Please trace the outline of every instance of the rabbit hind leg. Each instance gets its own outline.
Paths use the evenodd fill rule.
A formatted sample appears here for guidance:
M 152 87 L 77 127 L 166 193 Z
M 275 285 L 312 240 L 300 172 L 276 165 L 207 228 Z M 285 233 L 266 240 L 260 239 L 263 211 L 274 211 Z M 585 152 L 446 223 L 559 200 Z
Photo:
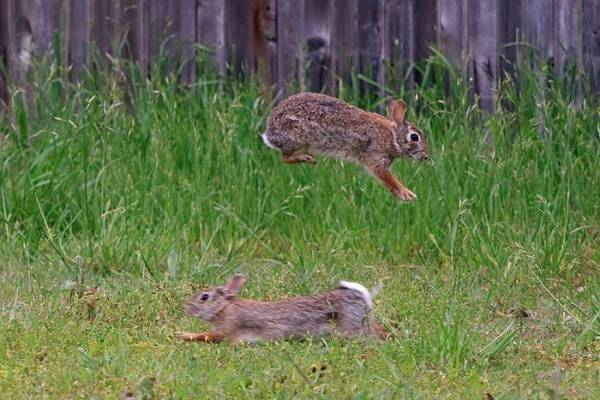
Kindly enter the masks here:
M 390 334 L 381 325 L 377 323 L 369 312 L 363 315 L 351 314 L 346 316 L 337 321 L 337 331 L 344 337 L 356 337 L 354 336 L 371 337 L 378 341 L 390 338 Z
M 345 307 L 344 310 L 339 313 L 339 316 L 336 321 L 336 329 L 342 337 L 351 337 L 359 335 L 365 336 L 369 335 L 369 321 L 366 314 L 359 312 L 355 312 L 356 310 L 352 307 Z
M 373 320 L 371 323 L 371 336 L 377 339 L 378 340 L 386 340 L 391 338 L 392 336 L 385 328 L 375 321 Z

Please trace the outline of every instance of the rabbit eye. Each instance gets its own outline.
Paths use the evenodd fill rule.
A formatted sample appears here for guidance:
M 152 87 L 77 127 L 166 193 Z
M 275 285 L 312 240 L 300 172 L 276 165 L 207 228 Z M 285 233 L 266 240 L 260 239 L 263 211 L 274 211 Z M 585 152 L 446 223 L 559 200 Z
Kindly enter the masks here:
M 200 298 L 201 301 L 205 301 L 209 299 L 209 295 L 205 293 L 206 294 L 203 294 Z
M 418 134 L 413 133 L 410 135 L 410 139 L 413 141 L 418 142 L 419 138 Z

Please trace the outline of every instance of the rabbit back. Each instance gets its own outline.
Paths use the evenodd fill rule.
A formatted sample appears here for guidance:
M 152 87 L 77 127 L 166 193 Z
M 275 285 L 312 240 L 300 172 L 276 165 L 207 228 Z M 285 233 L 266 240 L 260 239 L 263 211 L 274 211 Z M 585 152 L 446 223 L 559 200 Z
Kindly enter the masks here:
M 308 335 L 319 336 L 324 336 L 338 333 L 347 336 L 369 335 L 371 318 L 369 313 L 370 307 L 361 291 L 341 287 L 322 294 L 311 296 L 304 296 L 270 302 L 262 302 L 240 299 L 235 300 L 223 311 L 224 321 L 213 321 L 216 331 L 221 331 L 234 341 L 254 342 L 260 340 L 271 340 L 296 338 Z
M 332 97 L 315 93 L 302 93 L 287 98 L 276 107 L 269 118 L 266 131 L 262 136 L 265 143 L 270 147 L 280 149 L 284 154 L 304 150 L 316 153 L 322 153 L 344 159 L 362 162 L 361 157 L 376 154 L 388 154 L 392 156 L 395 150 L 392 134 L 393 122 L 378 114 L 365 111 Z

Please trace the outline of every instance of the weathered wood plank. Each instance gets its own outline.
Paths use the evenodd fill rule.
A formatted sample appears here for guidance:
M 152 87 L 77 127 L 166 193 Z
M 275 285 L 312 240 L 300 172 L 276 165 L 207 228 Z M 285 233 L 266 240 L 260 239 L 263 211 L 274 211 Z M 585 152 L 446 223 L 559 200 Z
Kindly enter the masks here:
M 177 23 L 173 27 L 176 38 L 177 53 L 177 57 L 183 65 L 180 74 L 180 78 L 181 82 L 188 83 L 194 82 L 196 77 L 195 52 L 194 46 L 196 35 L 197 14 L 195 9 L 196 5 L 196 0 L 178 0 L 172 2 L 174 19 Z
M 34 96 L 33 89 L 27 80 L 26 75 L 31 65 L 34 52 L 39 56 L 47 53 L 51 47 L 51 31 L 58 31 L 58 13 L 49 13 L 45 19 L 41 5 L 37 0 L 22 0 L 15 3 L 16 28 L 15 33 L 16 47 L 14 69 L 16 81 L 24 91 L 29 114 L 34 112 L 33 102 Z
M 305 0 L 305 20 L 303 32 L 306 63 L 305 66 L 306 79 L 305 81 L 307 90 L 317 92 L 330 89 L 326 87 L 330 80 L 328 76 L 330 72 L 331 60 L 331 32 L 329 22 L 329 16 L 330 6 L 329 1 L 319 0 Z
M 188 83 L 195 80 L 195 53 L 194 44 L 196 40 L 197 13 L 195 0 L 174 0 L 166 2 L 159 0 L 150 0 L 148 13 L 149 17 L 145 22 L 149 22 L 149 26 L 146 30 L 149 34 L 149 40 L 148 47 L 150 63 L 159 66 L 162 73 L 180 72 L 179 78 L 181 82 Z
M 8 91 L 9 71 L 9 55 L 12 50 L 11 49 L 9 17 L 12 13 L 12 4 L 8 1 L 2 1 L 0 4 L 0 112 L 4 111 L 8 106 L 9 95 Z
M 474 84 L 474 90 L 479 97 L 481 110 L 491 113 L 495 112 L 498 62 L 498 38 L 497 34 L 498 0 L 481 0 L 470 3 L 469 16 L 469 38 L 471 57 L 473 65 L 472 72 L 472 77 Z
M 438 0 L 437 4 L 438 16 L 438 21 L 437 30 L 440 49 L 459 70 L 463 70 L 463 67 L 468 46 L 468 16 L 467 12 L 468 0 Z
M 254 50 L 252 44 L 251 22 L 252 18 L 252 6 L 251 1 L 245 0 L 225 0 L 225 41 L 227 62 L 232 71 L 237 72 L 254 69 Z
M 412 86 L 414 78 L 414 73 L 407 77 L 407 82 L 402 82 L 406 70 L 410 63 L 416 60 L 416 47 L 415 6 L 416 0 L 387 0 L 385 7 L 385 15 L 384 53 L 385 61 L 389 63 L 393 73 L 389 74 L 387 80 L 389 85 L 405 83 L 408 87 Z
M 403 75 L 404 57 L 402 53 L 402 41 L 404 33 L 402 27 L 402 14 L 407 11 L 402 9 L 400 0 L 385 0 L 384 5 L 384 19 L 383 42 L 383 62 L 386 69 L 385 80 L 385 85 L 393 89 L 397 89 L 401 86 Z
M 36 46 L 36 51 L 41 54 L 46 53 L 51 49 L 54 35 L 58 33 L 60 26 L 60 16 L 62 9 L 62 0 L 22 0 L 17 3 L 20 7 L 19 11 L 21 15 L 27 18 L 32 28 L 33 35 Z
M 275 82 L 276 70 L 276 0 L 254 0 L 253 3 L 251 27 L 252 33 L 252 45 L 255 53 L 257 77 L 260 84 L 263 88 L 267 92 Z
M 416 45 L 416 59 L 425 59 L 430 56 L 431 52 L 430 47 L 436 45 L 437 37 L 436 27 L 438 18 L 437 15 L 437 0 L 419 0 L 415 2 L 415 29 L 416 33 L 415 37 Z
M 278 82 L 280 89 L 284 95 L 290 91 L 290 85 L 298 83 L 302 91 L 304 73 L 303 42 L 304 4 L 304 0 L 291 1 L 285 0 L 277 0 L 277 11 L 278 19 L 282 22 L 277 24 L 277 49 L 278 71 Z
M 331 60 L 330 64 L 331 72 L 330 76 L 332 81 L 329 87 L 336 88 L 338 79 L 345 84 L 349 84 L 351 80 L 351 75 L 352 69 L 358 65 L 358 39 L 357 0 L 331 0 L 329 13 L 331 28 Z
M 277 32 L 277 0 L 266 0 L 265 12 L 263 15 L 263 30 L 265 37 L 267 40 L 267 57 L 269 68 L 269 80 L 271 87 L 276 83 L 277 69 L 277 48 L 276 44 Z
M 199 0 L 197 11 L 197 41 L 212 50 L 211 58 L 215 65 L 218 74 L 223 75 L 225 72 L 226 59 L 225 54 L 225 2 L 221 0 Z
M 172 18 L 169 14 L 169 3 L 162 0 L 146 0 L 149 5 L 148 31 L 149 65 L 160 65 L 166 68 L 166 58 L 169 54 L 170 46 L 169 27 L 172 23 Z M 163 74 L 167 70 L 162 70 Z
M 538 133 L 541 138 L 545 137 L 545 123 L 546 115 L 544 106 L 548 100 L 546 94 L 547 77 L 543 72 L 542 65 L 554 66 L 554 49 L 553 4 L 543 0 L 529 0 L 523 3 L 523 26 L 524 40 L 535 47 L 537 51 L 532 61 L 536 69 L 536 73 L 538 81 L 539 91 L 536 97 L 535 102 L 539 105 L 536 110 L 536 116 L 538 123 Z
M 582 29 L 583 39 L 582 43 L 583 51 L 582 50 L 585 69 L 585 73 L 589 76 L 592 85 L 592 89 L 596 94 L 600 95 L 600 1 L 594 0 L 583 0 L 582 7 L 583 23 Z
M 579 1 L 565 0 L 554 0 L 554 50 L 556 71 L 560 74 L 564 72 L 569 63 L 581 67 L 582 63 L 582 41 L 581 22 L 580 18 L 581 12 L 581 4 Z
M 90 15 L 90 0 L 70 0 L 69 15 L 68 41 L 68 62 L 71 67 L 71 77 L 77 79 L 80 75 L 84 66 L 87 62 L 88 54 L 88 46 L 90 42 L 90 31 L 89 27 Z
M 7 81 L 13 82 L 19 79 L 19 71 L 17 57 L 18 50 L 17 49 L 18 45 L 17 24 L 18 21 L 22 24 L 29 21 L 21 20 L 20 22 L 17 15 L 16 4 L 15 4 L 17 0 L 9 0 L 1 3 L 5 11 L 4 15 L 6 16 L 5 23 L 5 31 L 4 31 L 6 43 L 5 44 L 6 59 Z
M 125 34 L 125 39 L 123 51 L 123 55 L 129 59 L 138 62 L 144 73 L 147 71 L 148 57 L 148 53 L 146 37 L 147 27 L 144 22 L 144 18 L 147 14 L 144 0 L 122 0 L 121 8 L 121 29 Z
M 359 57 L 359 71 L 364 75 L 384 85 L 384 67 L 383 63 L 384 49 L 383 43 L 384 25 L 384 20 L 383 16 L 384 10 L 384 0 L 362 0 L 358 2 L 358 35 Z M 368 87 L 363 84 L 363 88 Z
M 538 49 L 541 63 L 554 63 L 553 30 L 553 2 L 546 0 L 528 0 L 523 2 L 523 8 L 522 15 L 524 40 Z
M 522 17 L 522 0 L 512 0 L 510 1 L 500 1 L 498 4 L 498 22 L 499 60 L 499 70 L 498 74 L 499 78 L 503 78 L 503 74 L 507 74 L 512 77 L 515 78 L 516 67 L 518 60 L 518 43 L 522 38 L 522 28 L 523 24 Z
M 121 11 L 120 0 L 95 0 L 90 3 L 90 17 L 89 21 L 90 27 L 90 39 L 95 45 L 101 55 L 109 54 L 114 55 L 118 55 L 119 39 L 119 30 L 118 21 L 120 21 L 120 13 Z
M 39 0 L 22 0 L 14 3 L 12 19 L 14 24 L 15 54 L 17 62 L 15 65 L 21 75 L 25 73 L 31 62 L 31 58 L 35 50 L 38 55 L 47 54 L 51 48 L 53 34 L 59 31 L 60 2 L 56 0 L 48 1 L 44 3 Z M 51 9 L 53 5 L 57 10 Z

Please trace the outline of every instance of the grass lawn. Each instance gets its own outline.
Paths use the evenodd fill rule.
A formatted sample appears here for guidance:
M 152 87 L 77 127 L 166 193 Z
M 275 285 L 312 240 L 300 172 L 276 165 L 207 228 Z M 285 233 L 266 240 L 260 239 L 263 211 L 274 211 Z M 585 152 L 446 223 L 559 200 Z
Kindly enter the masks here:
M 458 79 L 433 80 L 447 73 L 435 58 L 422 67 L 423 83 L 414 90 L 388 94 L 407 99 L 409 120 L 426 132 L 431 152 L 429 162 L 397 161 L 393 171 L 419 197 L 414 204 L 399 203 L 358 166 L 320 157 L 318 165 L 283 165 L 278 154 L 263 145 L 259 137 L 271 107 L 252 82 L 219 81 L 208 73 L 191 88 L 181 88 L 170 78 L 153 78 L 124 89 L 118 75 L 89 74 L 79 85 L 68 84 L 63 69 L 38 66 L 32 73 L 34 99 L 25 107 L 21 93 L 14 94 L 12 115 L 0 122 L 0 387 L 2 398 L 115 398 L 128 392 L 137 398 L 299 398 L 356 399 L 389 398 L 583 399 L 600 397 L 600 135 L 598 101 L 585 91 L 580 100 L 574 101 L 572 81 L 547 79 L 542 90 L 538 73 L 519 71 L 519 92 L 508 81 L 500 89 L 497 115 L 485 117 L 471 102 L 468 87 Z M 383 344 L 331 338 L 237 346 L 181 343 L 172 336 L 176 330 L 205 330 L 208 325 L 183 315 L 181 302 L 198 287 L 219 284 L 239 270 L 250 277 L 242 296 L 259 300 L 326 291 L 345 279 L 383 288 L 375 300 L 376 316 L 394 337 Z M 340 96 L 367 109 L 377 110 L 382 100 L 373 94 L 358 96 L 356 86 L 344 90 Z

